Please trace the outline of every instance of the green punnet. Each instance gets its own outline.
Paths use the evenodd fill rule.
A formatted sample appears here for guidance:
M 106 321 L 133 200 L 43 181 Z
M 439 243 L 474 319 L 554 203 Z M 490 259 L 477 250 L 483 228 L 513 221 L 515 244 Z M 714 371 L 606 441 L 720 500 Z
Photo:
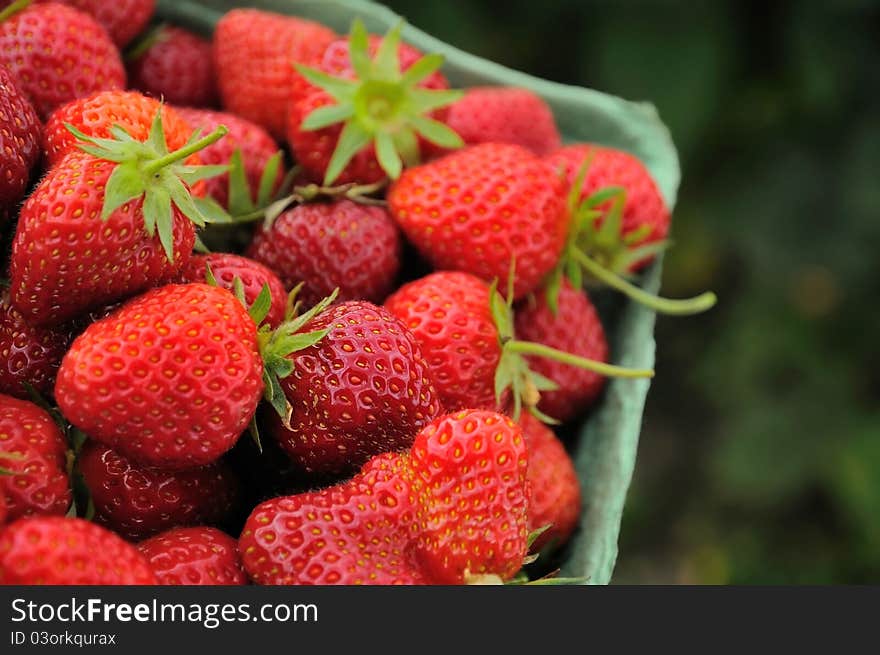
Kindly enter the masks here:
M 229 130 L 223 125 L 204 138 L 196 131 L 184 146 L 173 152 L 169 152 L 166 145 L 160 110 L 155 115 L 148 138 L 143 142 L 135 140 L 122 127 L 115 125 L 110 129 L 112 138 L 102 138 L 87 136 L 70 124 L 65 126 L 78 140 L 77 147 L 93 156 L 117 163 L 107 183 L 101 217 L 105 221 L 115 209 L 135 199 L 143 198 L 144 227 L 150 238 L 157 233 L 168 260 L 173 262 L 173 219 L 172 204 L 196 225 L 203 228 L 206 223 L 219 221 L 218 215 L 206 215 L 192 197 L 189 188 L 197 182 L 227 172 L 228 166 L 193 166 L 183 163 L 186 158 L 222 138 Z
M 370 145 L 374 145 L 378 162 L 390 179 L 397 179 L 404 165 L 413 165 L 419 162 L 418 135 L 443 148 L 456 148 L 464 146 L 460 136 L 444 124 L 429 117 L 430 112 L 457 101 L 463 92 L 452 90 L 433 90 L 422 88 L 417 85 L 441 67 L 444 60 L 440 54 L 429 54 L 420 59 L 404 72 L 400 70 L 398 54 L 403 21 L 390 29 L 383 39 L 374 58 L 370 60 L 368 32 L 359 18 L 353 22 L 349 40 L 350 57 L 355 79 L 334 77 L 316 69 L 297 64 L 296 68 L 308 81 L 326 91 L 337 103 L 316 109 L 303 119 L 302 129 L 308 131 L 317 130 L 342 122 L 343 129 L 325 175 L 324 186 L 330 186 L 357 153 Z

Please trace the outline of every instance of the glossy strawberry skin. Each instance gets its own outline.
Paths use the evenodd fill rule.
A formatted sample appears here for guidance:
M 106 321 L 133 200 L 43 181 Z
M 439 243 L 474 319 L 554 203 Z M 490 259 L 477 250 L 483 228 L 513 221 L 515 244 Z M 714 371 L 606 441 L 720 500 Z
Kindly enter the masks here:
M 150 237 L 144 229 L 143 199 L 133 200 L 114 210 L 105 221 L 100 218 L 106 185 L 115 165 L 111 162 L 83 153 L 72 153 L 48 173 L 23 205 L 13 243 L 10 267 L 12 303 L 28 322 L 38 326 L 56 325 L 103 305 L 132 296 L 175 276 L 189 259 L 195 239 L 194 224 L 172 204 L 174 260 L 169 263 L 157 235 Z
M 172 529 L 140 543 L 137 548 L 145 557 L 156 575 L 159 585 L 244 585 L 248 583 L 248 579 L 242 568 L 236 540 L 215 528 L 199 526 Z
M 264 264 L 278 274 L 286 288 L 291 289 L 302 281 L 304 285 L 298 296 L 305 306 L 313 305 L 339 287 L 338 301 L 363 300 L 382 302 L 392 288 L 400 267 L 401 247 L 399 231 L 384 208 L 358 204 L 349 200 L 337 200 L 329 203 L 311 203 L 297 206 L 282 213 L 268 230 L 259 225 L 247 252 L 248 256 Z
M 9 585 L 143 585 L 156 584 L 156 578 L 146 560 L 135 547 L 111 532 L 84 519 L 56 517 L 34 517 L 21 519 L 7 526 L 0 534 L 0 584 Z
M 4 494 L 0 494 L 0 530 L 5 525 L 8 519 L 8 510 Z
M 456 411 L 467 408 L 495 408 L 494 377 L 501 355 L 498 333 L 491 314 L 489 284 L 470 274 L 452 271 L 439 271 L 404 285 L 387 299 L 384 306 L 407 326 L 416 338 L 429 365 L 440 400 L 446 411 Z
M 18 204 L 25 194 L 32 171 L 40 157 L 40 141 L 42 126 L 32 105 L 6 68 L 0 64 L 0 152 L 4 153 L 0 161 L 0 228 L 16 214 Z
M 301 333 L 329 328 L 329 333 L 316 344 L 288 356 L 295 366 L 293 372 L 281 381 L 283 391 L 293 407 L 290 429 L 285 428 L 276 414 L 270 413 L 270 431 L 295 462 L 307 473 L 344 474 L 353 472 L 375 454 L 408 449 L 417 431 L 441 412 L 428 366 L 413 335 L 398 319 L 382 308 L 363 301 L 350 301 L 330 307 L 303 326 Z
M 29 398 L 25 384 L 29 384 L 41 394 L 51 393 L 58 367 L 72 339 L 66 328 L 42 328 L 33 326 L 27 323 L 22 316 L 11 304 L 8 293 L 1 293 L 0 298 L 0 393 L 7 394 L 21 398 Z
M 89 95 L 95 91 L 124 88 L 126 81 L 125 71 L 118 50 L 102 26 L 86 13 L 58 3 L 33 4 L 0 23 L 0 64 L 7 66 L 21 88 L 28 96 L 38 114 L 44 119 L 57 107 L 75 98 Z
M 386 454 L 372 458 L 354 478 L 335 486 L 292 496 L 274 498 L 257 506 L 248 518 L 239 540 L 239 547 L 246 572 L 255 583 L 267 585 L 314 584 L 402 584 L 406 585 L 425 584 L 425 579 L 413 561 L 410 547 L 415 520 L 415 511 L 408 482 L 406 455 Z
M 533 542 L 532 551 L 537 552 L 549 544 L 559 547 L 567 541 L 577 526 L 581 505 L 580 483 L 572 461 L 563 444 L 551 429 L 528 413 L 523 413 L 518 422 L 523 431 L 528 453 L 528 477 L 530 489 L 528 512 L 529 532 L 550 526 Z
M 256 341 L 256 327 L 241 303 L 229 291 L 204 284 L 169 285 L 153 290 L 128 302 L 105 319 L 92 324 L 75 340 L 60 366 L 54 394 L 65 417 L 89 436 L 141 464 L 179 471 L 212 463 L 233 446 L 254 415 L 263 390 L 262 363 Z
M 488 281 L 500 279 L 502 290 L 514 258 L 516 270 L 514 292 L 517 299 L 533 290 L 554 267 L 564 245 L 569 221 L 563 182 L 551 167 L 520 146 L 490 143 L 470 147 L 417 167 L 405 170 L 388 192 L 389 210 L 408 238 L 436 270 L 464 270 Z
M 194 255 L 179 276 L 176 282 L 183 283 L 205 282 L 207 269 L 209 266 L 219 286 L 231 291 L 234 289 L 234 281 L 237 277 L 242 281 L 245 300 L 249 307 L 253 304 L 261 292 L 264 285 L 268 285 L 272 300 L 271 307 L 264 322 L 275 327 L 283 321 L 287 302 L 287 292 L 276 274 L 267 267 L 253 259 L 229 253 L 212 253 L 207 255 Z
M 175 107 L 176 111 L 195 129 L 202 128 L 202 134 L 208 134 L 223 124 L 229 131 L 223 138 L 199 152 L 201 163 L 208 165 L 228 165 L 235 150 L 240 150 L 244 170 L 250 189 L 252 198 L 256 197 L 261 177 L 269 160 L 279 149 L 278 145 L 268 132 L 260 126 L 228 112 L 224 112 L 184 107 Z M 205 180 L 206 194 L 212 197 L 224 207 L 228 207 L 229 175 L 225 174 Z M 279 168 L 278 176 L 276 180 L 276 189 L 284 176 L 285 172 L 283 164 Z
M 129 85 L 152 97 L 161 98 L 173 105 L 200 107 L 212 107 L 218 102 L 212 55 L 211 41 L 180 27 L 167 26 L 162 28 L 155 42 L 145 51 L 127 65 Z
M 621 150 L 590 144 L 575 144 L 560 148 L 544 158 L 554 169 L 563 171 L 570 185 L 574 183 L 585 161 L 589 158 L 589 164 L 579 197 L 583 200 L 600 189 L 611 186 L 620 186 L 626 190 L 626 199 L 622 214 L 621 236 L 626 236 L 637 230 L 646 229 L 647 235 L 630 245 L 634 247 L 663 240 L 668 234 L 671 218 L 669 210 L 655 182 L 642 162 L 634 156 Z M 631 270 L 637 270 L 650 263 L 651 257 L 636 263 Z
M 175 527 L 201 524 L 215 525 L 227 518 L 235 508 L 240 493 L 238 480 L 229 467 L 221 462 L 183 471 L 170 471 L 138 465 L 110 448 L 90 440 L 84 445 L 77 462 L 78 469 L 89 492 L 95 507 L 95 521 L 132 541 L 138 541 Z
M 56 165 L 71 151 L 79 152 L 76 139 L 64 124 L 69 123 L 87 136 L 106 138 L 111 136 L 110 128 L 114 125 L 119 125 L 135 139 L 141 141 L 146 140 L 157 112 L 161 109 L 166 144 L 170 152 L 185 146 L 194 128 L 174 109 L 136 91 L 104 91 L 71 101 L 57 108 L 47 119 L 43 139 L 43 146 L 50 166 Z M 192 157 L 187 163 L 194 164 L 201 163 Z
M 115 44 L 121 49 L 125 46 L 146 27 L 155 10 L 155 0 L 114 0 L 110 3 L 105 0 L 57 0 L 57 1 L 80 10 L 94 17 L 97 22 L 103 26 Z
M 565 280 L 562 285 L 558 298 L 558 313 L 554 314 L 547 303 L 545 294 L 541 293 L 519 305 L 515 314 L 515 331 L 518 339 L 535 342 L 589 359 L 607 362 L 609 354 L 605 332 L 598 314 L 586 293 L 575 289 Z M 556 382 L 559 386 L 558 390 L 542 392 L 538 407 L 543 412 L 560 421 L 570 420 L 593 404 L 605 386 L 606 378 L 597 373 L 545 358 L 529 356 L 528 361 L 532 370 Z
M 330 29 L 312 21 L 254 9 L 233 9 L 222 16 L 216 26 L 213 39 L 214 62 L 223 107 L 228 111 L 263 126 L 277 139 L 285 136 L 287 111 L 295 62 L 311 62 L 337 37 Z
M 530 90 L 514 87 L 474 87 L 467 89 L 464 96 L 449 107 L 446 121 L 450 128 L 457 132 L 468 145 L 490 142 L 509 143 L 522 146 L 540 156 L 547 154 L 561 146 L 561 138 L 551 110 L 542 98 Z

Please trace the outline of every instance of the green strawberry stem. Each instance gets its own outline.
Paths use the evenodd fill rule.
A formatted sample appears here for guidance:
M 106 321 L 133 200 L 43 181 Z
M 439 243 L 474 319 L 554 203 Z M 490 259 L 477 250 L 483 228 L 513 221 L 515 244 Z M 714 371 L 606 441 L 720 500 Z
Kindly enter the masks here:
M 545 345 L 532 342 L 513 340 L 506 343 L 504 347 L 509 351 L 519 354 L 543 357 L 580 368 L 592 371 L 609 377 L 632 378 L 650 378 L 654 376 L 654 371 L 650 369 L 631 369 L 581 357 L 573 354 L 564 352 Z
M 607 269 L 579 250 L 574 249 L 570 252 L 579 265 L 583 267 L 590 275 L 639 303 L 662 314 L 673 315 L 692 315 L 706 311 L 716 304 L 717 296 L 712 292 L 705 292 L 695 297 L 687 299 L 669 299 L 653 295 L 630 283 L 620 276 Z
M 170 165 L 183 160 L 217 141 L 228 133 L 228 128 L 223 125 L 219 125 L 215 130 L 206 136 L 189 143 L 178 149 L 146 164 L 142 169 L 145 174 L 150 175 L 154 175 L 160 170 Z
M 0 12 L 0 22 L 26 8 L 31 4 L 32 0 L 17 0 L 11 4 Z

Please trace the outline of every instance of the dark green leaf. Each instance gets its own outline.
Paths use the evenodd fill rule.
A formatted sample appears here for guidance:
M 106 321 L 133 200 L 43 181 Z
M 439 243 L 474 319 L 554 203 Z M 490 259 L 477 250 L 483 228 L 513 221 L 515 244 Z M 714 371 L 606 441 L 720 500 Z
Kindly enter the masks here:
M 119 163 L 113 170 L 107 182 L 105 189 L 105 196 L 101 214 L 102 220 L 106 220 L 114 211 L 126 203 L 141 197 L 145 190 L 142 175 L 134 162 Z

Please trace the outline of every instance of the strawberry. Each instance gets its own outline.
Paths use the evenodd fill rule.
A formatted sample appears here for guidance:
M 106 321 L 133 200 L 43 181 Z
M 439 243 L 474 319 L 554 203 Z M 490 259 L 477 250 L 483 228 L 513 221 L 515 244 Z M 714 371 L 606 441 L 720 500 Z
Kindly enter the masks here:
M 388 453 L 371 458 L 355 477 L 327 489 L 271 499 L 257 506 L 247 520 L 239 542 L 244 567 L 253 581 L 262 584 L 458 584 L 489 576 L 507 580 L 522 566 L 527 546 L 527 513 L 526 450 L 520 429 L 512 421 L 492 412 L 471 410 L 437 418 L 419 432 L 409 453 Z
M 408 238 L 435 268 L 469 272 L 487 280 L 506 279 L 514 261 L 516 270 L 514 293 L 518 299 L 533 290 L 556 264 L 565 242 L 569 218 L 565 204 L 563 183 L 550 166 L 520 146 L 490 143 L 470 147 L 420 166 L 405 171 L 388 191 L 389 210 Z
M 264 127 L 276 138 L 283 138 L 285 134 L 287 110 L 295 62 L 307 62 L 318 56 L 336 37 L 332 30 L 312 21 L 255 9 L 233 9 L 222 16 L 215 28 L 213 39 L 214 62 L 222 105 L 228 111 Z
M 11 304 L 8 293 L 4 292 L 0 296 L 0 392 L 21 398 L 28 398 L 28 393 L 25 385 L 29 384 L 37 391 L 42 394 L 50 392 L 53 386 L 58 367 L 71 339 L 66 329 L 40 328 L 28 324 L 21 315 Z
M 22 516 L 52 514 L 64 515 L 71 504 L 71 492 L 65 466 L 67 446 L 65 438 L 52 418 L 48 413 L 33 403 L 0 394 L 0 466 L 5 472 L 0 478 L 0 492 L 5 498 L 9 519 L 14 520 Z
M 473 87 L 468 89 L 463 97 L 448 108 L 446 123 L 469 145 L 490 142 L 509 143 L 522 146 L 541 156 L 561 147 L 561 139 L 551 109 L 541 97 L 528 89 L 515 87 Z
M 130 540 L 137 541 L 154 535 L 173 527 L 200 524 L 218 524 L 229 516 L 236 506 L 239 494 L 238 480 L 228 466 L 220 462 L 184 471 L 171 471 L 141 466 L 113 450 L 89 439 L 83 447 L 78 458 L 78 469 L 89 492 L 95 508 L 95 521 Z
M 287 300 L 287 294 L 283 285 L 273 271 L 253 259 L 228 253 L 215 253 L 207 255 L 194 255 L 175 281 L 180 283 L 195 282 L 205 282 L 208 266 L 217 284 L 233 292 L 236 278 L 241 280 L 246 303 L 249 307 L 255 302 L 265 284 L 271 295 L 271 306 L 265 320 L 274 327 L 283 322 Z
M 287 426 L 283 417 L 270 414 L 270 431 L 297 464 L 308 474 L 350 474 L 374 455 L 408 448 L 417 431 L 441 412 L 428 366 L 414 337 L 400 321 L 384 309 L 364 301 L 348 301 L 322 311 L 301 327 L 302 331 L 327 332 L 320 341 L 291 355 L 292 372 L 279 383 L 292 409 Z
M 278 145 L 265 129 L 258 125 L 233 114 L 211 110 L 176 107 L 175 111 L 195 129 L 202 129 L 204 133 L 212 132 L 222 125 L 230 131 L 224 138 L 208 147 L 198 153 L 203 164 L 228 165 L 233 163 L 233 155 L 238 149 L 250 197 L 257 195 L 263 175 L 273 158 L 279 151 Z M 206 194 L 214 198 L 223 207 L 229 207 L 229 174 L 225 174 L 206 180 Z M 286 173 L 279 162 L 272 181 L 274 191 Z
M 45 176 L 22 207 L 13 243 L 10 267 L 12 303 L 28 322 L 37 325 L 55 325 L 106 304 L 130 297 L 175 276 L 190 258 L 195 239 L 195 224 L 204 225 L 207 219 L 191 198 L 188 188 L 206 175 L 218 173 L 216 167 L 194 167 L 179 162 L 223 135 L 222 129 L 169 154 L 164 140 L 161 113 L 157 112 L 149 137 L 143 143 L 114 128 L 114 139 L 92 138 L 79 133 L 84 152 L 70 153 Z
M 248 256 L 264 264 L 278 274 L 286 288 L 291 289 L 299 283 L 304 283 L 298 297 L 309 307 L 338 287 L 340 300 L 366 300 L 380 303 L 391 290 L 400 266 L 401 246 L 399 234 L 396 226 L 384 208 L 359 204 L 344 198 L 327 203 L 309 203 L 296 206 L 277 217 L 269 227 L 262 225 L 257 228 L 252 242 L 246 252 Z
M 156 575 L 158 583 L 162 585 L 245 585 L 249 581 L 243 570 L 238 552 L 237 540 L 212 527 L 188 527 L 169 530 L 139 544 L 138 549 L 143 554 Z
M 178 111 L 136 91 L 105 91 L 71 101 L 52 112 L 47 120 L 43 137 L 43 147 L 50 166 L 57 165 L 69 152 L 79 152 L 78 139 L 67 129 L 66 124 L 70 124 L 86 136 L 97 138 L 108 138 L 112 136 L 111 127 L 118 125 L 137 141 L 144 141 L 148 138 L 156 113 L 161 110 L 162 122 L 166 146 L 170 152 L 183 147 L 190 137 L 195 126 L 191 126 Z M 191 158 L 188 163 L 199 163 L 198 159 Z
M 202 283 L 162 286 L 128 302 L 105 319 L 92 323 L 74 342 L 62 362 L 56 382 L 55 399 L 69 421 L 91 437 L 140 464 L 178 470 L 210 464 L 231 448 L 252 419 L 263 388 L 261 359 L 257 343 L 256 325 L 240 302 L 228 291 Z
M 126 81 L 125 70 L 118 51 L 105 29 L 88 14 L 61 4 L 51 2 L 29 6 L 18 11 L 16 2 L 0 14 L 0 64 L 8 68 L 41 117 L 45 119 L 55 108 L 75 98 L 89 95 L 95 91 L 124 88 Z
M 535 553 L 548 545 L 559 547 L 567 541 L 577 525 L 581 507 L 581 497 L 580 484 L 572 461 L 563 444 L 551 429 L 529 414 L 523 414 L 519 421 L 526 443 L 528 454 L 528 478 L 531 492 L 528 509 L 528 522 L 530 533 L 544 529 L 531 546 Z
M 8 510 L 4 494 L 0 494 L 0 530 L 5 525 L 8 519 Z
M 114 0 L 110 2 L 103 0 L 51 0 L 73 7 L 94 17 L 105 29 L 115 44 L 120 48 L 124 47 L 147 26 L 155 10 L 155 0 Z M 36 0 L 40 2 L 45 2 L 50 0 Z
M 0 534 L 0 585 L 133 585 L 156 584 L 156 578 L 145 558 L 136 548 L 108 530 L 83 519 L 56 517 L 35 517 L 20 519 L 9 525 Z
M 297 65 L 297 71 L 312 87 L 296 79 L 287 121 L 287 138 L 294 156 L 309 177 L 326 185 L 333 183 L 374 183 L 388 177 L 397 178 L 403 166 L 415 164 L 426 151 L 426 142 L 440 147 L 453 148 L 463 145 L 460 137 L 439 120 L 444 114 L 435 112 L 460 97 L 460 93 L 448 90 L 448 84 L 438 71 L 444 60 L 440 55 L 423 56 L 411 46 L 400 44 L 401 25 L 392 28 L 382 40 L 368 35 L 361 20 L 355 20 L 349 37 L 328 47 L 321 59 L 306 63 L 314 66 Z
M 40 136 L 42 128 L 40 121 L 33 107 L 6 68 L 0 64 L 0 150 L 4 155 L 0 162 L 0 228 L 16 214 L 18 204 L 25 194 L 32 170 L 40 158 Z
M 211 107 L 217 105 L 217 98 L 211 41 L 183 28 L 163 25 L 152 31 L 128 53 L 127 69 L 130 87 L 137 89 L 148 95 L 163 99 L 169 103 L 182 106 Z
M 555 349 L 593 360 L 604 362 L 608 360 L 608 347 L 603 326 L 593 305 L 585 292 L 574 288 L 566 279 L 559 290 L 556 313 L 550 308 L 545 294 L 540 294 L 531 301 L 524 301 L 517 309 L 515 320 L 515 330 L 518 337 L 537 342 Z M 596 399 L 604 387 L 605 377 L 595 372 L 543 357 L 529 356 L 529 364 L 533 370 L 555 382 L 559 388 L 543 392 L 538 406 L 541 411 L 561 421 L 569 420 L 589 407 Z

